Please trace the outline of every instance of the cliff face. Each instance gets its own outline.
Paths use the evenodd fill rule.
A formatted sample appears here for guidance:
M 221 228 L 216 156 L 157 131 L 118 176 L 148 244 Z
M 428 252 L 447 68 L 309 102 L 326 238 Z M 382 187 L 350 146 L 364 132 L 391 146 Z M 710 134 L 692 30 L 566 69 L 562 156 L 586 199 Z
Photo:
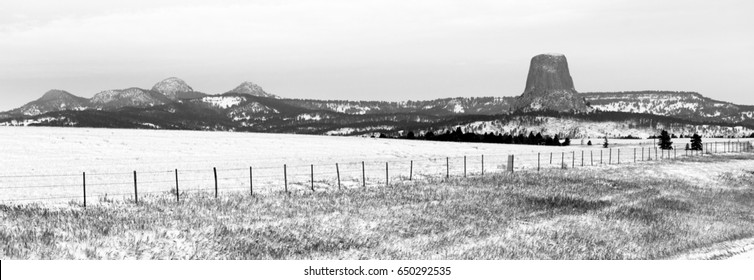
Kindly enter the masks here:
M 561 54 L 541 54 L 532 58 L 527 78 L 525 90 L 521 96 L 517 97 L 515 109 L 526 112 L 528 111 L 549 110 L 564 112 L 574 111 L 579 112 L 587 111 L 589 109 L 584 99 L 580 97 L 576 91 L 569 71 L 566 57 Z

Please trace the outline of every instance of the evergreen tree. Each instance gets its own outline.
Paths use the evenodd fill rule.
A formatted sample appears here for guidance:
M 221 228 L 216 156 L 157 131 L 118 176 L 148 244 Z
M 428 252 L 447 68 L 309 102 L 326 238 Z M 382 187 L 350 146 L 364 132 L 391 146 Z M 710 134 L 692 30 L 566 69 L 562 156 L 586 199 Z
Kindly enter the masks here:
M 608 140 L 606 135 L 604 138 L 603 148 L 608 148 L 609 145 Z
M 415 135 L 413 131 L 409 131 L 407 134 L 406 139 L 415 139 Z
M 535 142 L 536 145 L 543 145 L 544 143 L 544 139 L 542 135 L 540 134 L 542 133 L 537 133 L 535 137 L 536 141 Z M 754 138 L 754 133 L 753 136 Z
M 571 141 L 570 138 L 566 137 L 564 143 L 563 142 L 562 146 L 569 146 Z
M 535 134 L 534 136 L 533 132 L 530 132 L 530 133 L 526 140 L 526 144 L 537 144 L 537 140 Z
M 591 140 L 590 139 L 587 143 L 587 145 L 591 146 L 592 144 Z
M 435 136 L 435 135 L 432 131 L 428 131 L 430 132 L 425 133 L 424 138 L 427 140 L 434 140 Z
M 560 146 L 560 141 L 558 135 L 556 134 L 553 138 L 552 145 L 556 146 Z
M 660 137 L 659 136 L 660 141 L 658 145 L 659 145 L 660 149 L 667 150 L 672 149 L 672 144 L 671 137 L 666 130 L 662 130 Z
M 703 150 L 702 145 L 702 141 L 701 136 L 695 133 L 691 138 L 691 150 Z

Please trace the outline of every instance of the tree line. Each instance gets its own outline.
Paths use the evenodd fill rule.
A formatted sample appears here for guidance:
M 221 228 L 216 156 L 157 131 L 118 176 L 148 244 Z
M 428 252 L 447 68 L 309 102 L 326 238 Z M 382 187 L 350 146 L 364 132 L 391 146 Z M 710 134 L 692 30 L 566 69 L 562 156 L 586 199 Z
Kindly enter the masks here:
M 473 132 L 463 132 L 459 126 L 455 131 L 447 130 L 443 133 L 436 134 L 431 131 L 421 135 L 417 135 L 413 131 L 409 131 L 405 136 L 395 138 L 414 140 L 442 141 L 461 142 L 499 143 L 512 144 L 538 145 L 561 146 L 568 146 L 571 142 L 570 138 L 566 137 L 562 142 L 558 135 L 553 136 L 530 132 L 528 136 L 522 133 L 515 135 L 507 133 L 491 133 L 477 134 Z M 387 138 L 386 134 L 380 134 L 380 138 Z

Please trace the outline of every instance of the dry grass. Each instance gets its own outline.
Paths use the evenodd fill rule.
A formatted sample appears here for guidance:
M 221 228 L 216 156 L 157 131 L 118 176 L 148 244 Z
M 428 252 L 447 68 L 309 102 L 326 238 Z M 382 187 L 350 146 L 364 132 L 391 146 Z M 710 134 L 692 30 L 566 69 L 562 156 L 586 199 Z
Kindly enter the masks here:
M 308 193 L 276 194 L 251 198 L 240 194 L 215 199 L 207 195 L 193 194 L 184 196 L 179 205 L 167 194 L 142 198 L 138 206 L 128 202 L 102 201 L 97 206 L 82 209 L 77 205 L 57 209 L 38 205 L 0 206 L 0 258 L 41 259 L 393 259 L 651 259 L 664 258 L 716 243 L 754 236 L 754 190 L 751 169 L 709 176 L 721 185 L 734 184 L 737 188 L 711 188 L 677 177 L 677 173 L 662 173 L 660 166 L 686 164 L 736 164 L 754 160 L 754 156 L 711 156 L 702 160 L 657 162 L 613 168 L 589 168 L 501 174 L 479 178 L 456 178 L 411 184 L 398 184 L 388 187 Z M 640 175 L 651 169 L 653 176 Z

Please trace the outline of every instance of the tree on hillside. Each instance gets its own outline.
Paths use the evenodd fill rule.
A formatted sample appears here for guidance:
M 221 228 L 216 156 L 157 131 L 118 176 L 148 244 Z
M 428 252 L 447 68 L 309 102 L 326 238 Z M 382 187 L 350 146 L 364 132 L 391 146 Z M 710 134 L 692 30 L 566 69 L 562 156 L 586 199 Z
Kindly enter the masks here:
M 691 150 L 703 150 L 702 145 L 702 141 L 701 136 L 695 133 L 691 138 Z
M 753 132 L 750 136 L 750 138 L 754 138 L 754 134 Z
M 659 136 L 660 141 L 658 145 L 659 145 L 660 149 L 667 150 L 672 149 L 672 144 L 671 137 L 666 130 L 662 130 L 660 137 Z
M 415 139 L 415 135 L 413 131 L 409 131 L 407 134 L 406 139 Z
M 609 144 L 609 143 L 606 135 L 604 138 L 603 148 L 608 148 Z
M 556 146 L 560 146 L 560 140 L 558 135 L 556 134 L 553 138 L 552 145 Z
M 430 131 L 426 133 L 425 132 L 424 138 L 428 140 L 433 140 L 435 138 L 435 134 L 431 131 Z
M 571 140 L 569 139 L 571 138 L 566 137 L 564 143 L 563 142 L 562 146 L 566 146 L 570 145 Z
M 592 143 L 590 139 L 587 143 L 587 145 L 590 145 L 591 147 Z

